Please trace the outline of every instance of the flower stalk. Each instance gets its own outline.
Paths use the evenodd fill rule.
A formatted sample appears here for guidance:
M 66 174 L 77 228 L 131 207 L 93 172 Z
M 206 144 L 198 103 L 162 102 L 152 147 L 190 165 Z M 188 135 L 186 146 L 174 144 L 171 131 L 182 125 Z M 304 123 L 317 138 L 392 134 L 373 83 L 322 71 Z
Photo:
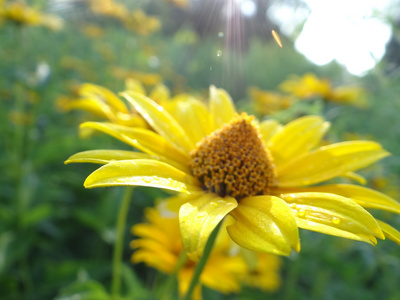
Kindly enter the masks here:
M 119 212 L 117 221 L 116 234 L 116 239 L 114 248 L 113 259 L 113 268 L 112 279 L 111 294 L 113 300 L 117 299 L 120 295 L 121 283 L 122 263 L 124 235 L 125 228 L 128 211 L 131 198 L 133 191 L 133 187 L 127 187 L 123 195 L 122 201 Z
M 184 298 L 184 300 L 191 300 L 193 292 L 200 278 L 200 276 L 207 262 L 210 255 L 219 232 L 221 226 L 223 221 L 221 221 L 216 227 L 211 234 L 208 239 L 204 249 L 203 254 L 196 266 L 193 276 L 188 289 Z

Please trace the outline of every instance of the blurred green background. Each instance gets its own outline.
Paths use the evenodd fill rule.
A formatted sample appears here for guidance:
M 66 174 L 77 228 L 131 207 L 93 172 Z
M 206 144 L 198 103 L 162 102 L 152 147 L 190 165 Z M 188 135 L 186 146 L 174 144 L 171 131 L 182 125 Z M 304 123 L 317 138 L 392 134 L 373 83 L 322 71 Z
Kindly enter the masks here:
M 64 112 L 56 103 L 61 96 L 73 97 L 79 83 L 90 82 L 117 92 L 124 90 L 126 77 L 138 78 L 149 90 L 158 80 L 167 85 L 173 93 L 188 92 L 205 96 L 210 83 L 226 89 L 240 108 L 245 109 L 263 118 L 274 117 L 286 122 L 297 116 L 309 113 L 322 115 L 333 124 L 326 138 L 331 141 L 366 138 L 379 141 L 393 156 L 362 172 L 371 186 L 399 200 L 400 148 L 400 81 L 399 23 L 395 18 L 388 20 L 393 33 L 382 60 L 361 78 L 349 74 L 344 67 L 334 62 L 323 66 L 314 65 L 294 49 L 294 40 L 303 27 L 301 21 L 291 37 L 280 34 L 284 47 L 280 48 L 271 36 L 272 28 L 279 33 L 279 26 L 266 17 L 266 11 L 275 1 L 253 1 L 258 11 L 250 18 L 244 18 L 238 10 L 234 11 L 233 24 L 221 17 L 227 1 L 204 0 L 182 1 L 117 1 L 131 12 L 139 9 L 158 21 L 137 17 L 136 22 L 122 22 L 119 14 L 95 11 L 93 1 L 75 0 L 31 0 L 24 3 L 43 13 L 58 15 L 63 23 L 62 29 L 55 31 L 51 26 L 33 25 L 17 19 L 3 16 L 0 29 L 0 246 L 0 300 L 85 299 L 107 299 L 106 292 L 110 287 L 110 272 L 116 219 L 123 188 L 85 190 L 82 184 L 87 175 L 97 167 L 93 165 L 64 165 L 65 159 L 79 151 L 102 148 L 121 149 L 124 145 L 106 136 L 96 135 L 87 140 L 78 137 L 79 122 L 95 119 L 83 111 Z M 389 241 L 382 241 L 375 247 L 365 244 L 301 230 L 302 248 L 300 253 L 283 260 L 281 289 L 271 294 L 247 288 L 237 295 L 224 295 L 205 289 L 203 299 L 400 299 L 400 247 Z M 307 101 L 301 101 L 287 110 L 264 116 L 257 112 L 247 90 L 252 86 L 265 90 L 279 91 L 278 85 L 292 74 L 300 76 L 309 72 L 328 79 L 335 86 L 356 85 L 366 89 L 369 106 L 362 108 L 329 102 L 317 97 Z M 129 232 L 130 226 L 142 220 L 142 209 L 153 204 L 155 198 L 166 195 L 148 188 L 136 188 L 129 212 L 124 251 L 125 266 L 123 280 L 126 299 L 151 299 L 155 283 L 161 275 L 143 265 L 133 265 L 128 261 L 132 251 L 128 245 L 133 236 Z M 381 213 L 396 228 L 400 228 L 400 217 Z M 295 7 L 305 3 L 287 0 L 285 4 Z M 14 1 L 0 1 L 0 10 Z

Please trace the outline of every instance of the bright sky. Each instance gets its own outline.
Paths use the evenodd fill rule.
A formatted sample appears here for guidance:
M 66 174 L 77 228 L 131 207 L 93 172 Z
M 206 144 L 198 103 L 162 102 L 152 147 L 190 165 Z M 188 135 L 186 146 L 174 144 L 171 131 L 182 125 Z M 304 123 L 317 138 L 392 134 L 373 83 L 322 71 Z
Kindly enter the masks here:
M 385 50 L 385 44 L 389 41 L 391 34 L 391 27 L 383 21 L 383 16 L 388 14 L 387 8 L 394 1 L 386 0 L 304 0 L 311 10 L 295 9 L 291 7 L 276 5 L 269 11 L 269 15 L 280 25 L 281 31 L 285 34 L 291 35 L 296 26 L 303 20 L 307 19 L 302 31 L 296 40 L 295 45 L 296 49 L 302 53 L 310 60 L 320 66 L 335 60 L 345 66 L 350 73 L 357 75 L 362 75 L 374 66 L 383 57 Z

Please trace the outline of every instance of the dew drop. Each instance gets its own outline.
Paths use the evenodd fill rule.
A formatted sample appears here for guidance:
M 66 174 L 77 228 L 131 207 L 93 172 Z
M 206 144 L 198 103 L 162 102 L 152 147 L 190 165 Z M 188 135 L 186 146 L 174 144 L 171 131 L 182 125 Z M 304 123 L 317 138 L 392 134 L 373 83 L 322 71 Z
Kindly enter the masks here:
M 197 216 L 197 218 L 202 218 L 206 217 L 206 213 L 202 212 L 200 212 Z
M 224 33 L 223 32 L 219 32 L 218 35 L 218 37 L 222 38 L 223 36 L 224 38 Z
M 341 219 L 337 217 L 333 217 L 331 221 L 333 224 L 337 225 L 341 223 Z
M 114 181 L 121 183 L 124 183 L 126 181 L 124 179 L 118 178 Z
M 295 203 L 294 203 L 290 204 L 290 206 L 291 208 L 296 210 L 297 208 L 297 204 Z
M 220 205 L 216 202 L 213 201 L 211 202 L 210 203 L 211 206 L 217 207 Z
M 143 178 L 143 181 L 146 183 L 150 183 L 151 181 L 151 179 L 147 177 Z
M 220 50 L 218 50 L 217 53 L 217 57 L 220 57 L 222 55 L 222 51 Z
M 159 106 L 157 107 L 158 111 L 162 112 L 164 109 L 162 106 Z
M 300 217 L 305 217 L 306 213 L 305 210 L 301 209 L 299 211 L 298 209 L 297 216 Z

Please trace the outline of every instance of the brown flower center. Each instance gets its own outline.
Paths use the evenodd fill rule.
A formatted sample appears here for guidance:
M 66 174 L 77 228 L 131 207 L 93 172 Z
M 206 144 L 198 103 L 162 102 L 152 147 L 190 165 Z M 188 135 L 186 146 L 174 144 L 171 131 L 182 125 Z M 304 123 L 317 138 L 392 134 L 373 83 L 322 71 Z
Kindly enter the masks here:
M 215 131 L 201 140 L 197 145 L 196 149 L 190 153 L 191 157 L 190 166 L 193 175 L 200 180 L 203 185 L 203 189 L 221 196 L 221 197 L 230 196 L 239 199 L 249 196 L 261 195 L 268 194 L 274 184 L 275 178 L 275 168 L 268 150 L 260 138 L 260 134 L 258 130 L 252 123 L 253 117 L 245 114 L 242 114 L 231 122 L 220 129 Z

